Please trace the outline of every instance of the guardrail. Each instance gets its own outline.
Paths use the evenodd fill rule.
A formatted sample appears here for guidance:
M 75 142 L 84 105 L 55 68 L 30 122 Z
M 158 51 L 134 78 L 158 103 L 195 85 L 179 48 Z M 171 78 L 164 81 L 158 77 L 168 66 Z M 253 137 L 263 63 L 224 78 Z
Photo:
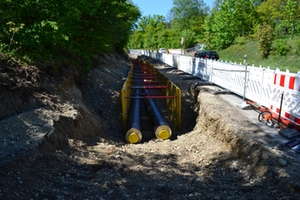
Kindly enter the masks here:
M 267 68 L 251 66 L 247 66 L 247 64 L 241 64 L 197 58 L 189 56 L 174 54 L 163 54 L 146 50 L 135 50 L 135 53 L 132 51 L 129 53 L 142 54 L 158 60 L 178 69 L 211 82 L 233 92 L 270 109 L 274 112 L 278 114 L 280 113 L 282 118 L 289 120 L 299 126 L 300 124 L 300 71 L 296 74 L 288 71 L 284 72 L 278 69 L 274 70 Z M 283 97 L 281 113 L 280 110 L 280 105 L 282 95 Z

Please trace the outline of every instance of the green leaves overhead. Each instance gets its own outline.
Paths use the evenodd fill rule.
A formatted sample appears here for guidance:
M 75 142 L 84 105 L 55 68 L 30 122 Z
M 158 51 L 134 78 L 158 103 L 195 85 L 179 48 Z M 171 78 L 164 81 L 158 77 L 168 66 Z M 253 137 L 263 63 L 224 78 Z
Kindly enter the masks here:
M 15 55 L 24 56 L 29 56 L 35 59 L 45 59 L 49 60 L 58 59 L 61 55 L 89 57 L 95 54 L 109 52 L 115 50 L 123 49 L 127 44 L 133 25 L 140 16 L 140 12 L 138 8 L 125 0 L 66 0 L 62 1 L 56 0 L 16 0 L 12 1 L 0 1 L 0 11 L 1 15 L 0 22 L 0 42 L 3 46 L 10 43 L 12 35 L 7 31 L 12 27 L 6 26 L 7 22 L 13 22 L 17 28 L 20 24 L 24 24 L 23 28 L 18 30 L 13 37 L 13 41 L 18 41 L 18 45 L 14 44 L 10 47 L 17 50 Z M 2 47 L 2 51 L 9 50 Z

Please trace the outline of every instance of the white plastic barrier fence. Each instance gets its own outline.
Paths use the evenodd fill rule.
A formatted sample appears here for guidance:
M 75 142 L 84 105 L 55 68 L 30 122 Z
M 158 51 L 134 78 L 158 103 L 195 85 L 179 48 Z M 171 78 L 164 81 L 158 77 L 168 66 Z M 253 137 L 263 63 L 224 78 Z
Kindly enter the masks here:
M 143 54 L 143 50 L 141 49 L 130 49 L 130 52 L 129 53 L 134 55 L 138 55 Z
M 295 74 L 287 72 L 282 72 L 278 70 L 276 70 L 274 74 L 274 83 L 273 81 L 274 86 L 272 89 L 272 95 L 270 100 L 271 104 L 270 107 L 273 112 L 279 113 L 280 111 L 280 107 L 281 97 L 283 93 L 283 102 L 282 106 L 281 115 L 282 117 L 291 120 L 289 121 L 294 121 L 295 123 L 300 124 L 300 72 L 297 74 Z
M 140 50 L 140 54 L 142 54 L 161 61 L 171 66 L 190 74 L 211 82 L 224 88 L 232 92 L 242 96 L 261 105 L 266 107 L 279 114 L 282 94 L 283 96 L 281 115 L 283 118 L 287 119 L 300 126 L 300 70 L 297 75 L 296 73 L 283 72 L 279 70 L 273 70 L 266 68 L 251 66 L 246 65 L 198 58 L 176 54 L 165 54 L 144 50 Z

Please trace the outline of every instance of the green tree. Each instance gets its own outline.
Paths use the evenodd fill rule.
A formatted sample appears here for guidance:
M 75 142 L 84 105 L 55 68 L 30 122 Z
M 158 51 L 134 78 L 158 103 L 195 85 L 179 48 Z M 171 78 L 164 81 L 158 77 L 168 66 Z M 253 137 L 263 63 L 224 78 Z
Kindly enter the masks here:
M 193 47 L 195 44 L 195 33 L 193 31 L 186 29 L 181 32 L 181 33 L 184 38 L 184 42 L 182 47 L 185 48 Z
M 264 0 L 266 1 L 262 1 L 257 7 L 257 12 L 259 13 L 260 19 L 261 22 L 265 22 L 273 27 L 275 27 L 276 24 L 282 20 L 284 11 L 284 1 L 287 1 L 285 0 Z
M 293 35 L 294 34 L 300 30 L 298 29 L 300 21 L 299 22 L 300 10 L 300 2 L 297 0 L 265 0 L 267 1 L 263 1 L 260 5 L 258 5 L 257 11 L 259 14 L 261 23 L 262 22 L 266 22 L 273 27 L 276 32 L 277 36 L 289 34 Z
M 187 29 L 191 30 L 199 34 L 203 33 L 203 29 L 204 20 L 206 16 L 208 13 L 208 9 L 207 5 L 202 1 L 204 0 L 174 0 L 173 3 L 173 7 L 170 12 L 171 16 L 171 19 L 172 29 L 176 29 L 180 31 Z
M 226 48 L 234 42 L 236 37 L 243 36 L 247 36 L 251 34 L 254 26 L 257 22 L 256 17 L 257 15 L 255 11 L 255 5 L 252 1 L 248 0 L 225 0 L 221 5 L 219 10 L 213 12 L 215 12 L 212 18 L 208 18 L 206 22 L 206 33 L 212 33 L 212 38 L 208 40 L 212 43 L 210 45 L 221 49 Z M 207 23 L 213 24 L 211 25 Z
M 212 27 L 214 20 L 213 22 L 214 16 L 214 12 L 212 12 L 212 13 L 208 15 L 205 19 L 205 25 L 204 40 L 198 39 L 197 43 L 203 43 L 203 41 L 206 45 L 206 48 L 211 49 L 215 49 L 215 47 L 213 41 L 214 36 L 213 25 Z
M 161 43 L 162 39 L 160 35 L 162 30 L 163 32 L 166 28 L 166 24 L 165 19 L 162 15 L 152 15 L 154 16 L 148 15 L 150 16 L 145 16 L 141 17 L 137 23 L 137 27 L 134 31 L 131 37 L 129 45 L 130 48 L 141 48 L 152 49 L 156 49 L 160 48 Z
M 273 32 L 273 28 L 271 26 L 264 22 L 264 23 L 258 26 L 257 31 L 255 35 L 259 42 L 259 46 L 260 54 L 261 54 L 263 58 L 267 58 L 269 55 L 271 50 L 273 39 L 274 41 L 275 36 Z
M 0 3 L 0 11 L 1 15 L 0 22 L 0 43 L 3 48 L 6 44 L 10 44 L 11 35 L 9 31 L 12 28 L 7 25 L 8 21 L 17 25 L 24 24 L 23 29 L 14 33 L 14 40 L 18 41 L 18 45 L 11 45 L 10 49 L 0 48 L 4 51 L 10 51 L 15 50 L 16 54 L 21 57 L 29 57 L 33 60 L 45 60 L 53 62 L 67 56 L 76 58 L 76 60 L 81 60 L 88 63 L 92 55 L 122 49 L 126 46 L 134 24 L 140 16 L 140 12 L 138 8 L 131 3 L 124 0 L 66 0 L 62 1 L 56 0 L 23 1 L 19 0 L 2 0 Z
M 159 32 L 159 41 L 158 45 L 159 47 L 170 48 L 180 48 L 180 38 L 181 38 L 177 31 L 176 31 L 173 29 L 165 29 Z
M 295 0 L 287 0 L 286 5 L 284 9 L 283 18 L 282 22 L 279 25 L 279 27 L 283 27 L 286 28 L 287 32 L 293 36 L 294 35 L 296 30 L 296 26 L 297 22 L 299 22 L 298 18 L 300 17 L 300 12 L 297 12 L 297 1 Z M 298 6 L 299 8 L 299 5 Z

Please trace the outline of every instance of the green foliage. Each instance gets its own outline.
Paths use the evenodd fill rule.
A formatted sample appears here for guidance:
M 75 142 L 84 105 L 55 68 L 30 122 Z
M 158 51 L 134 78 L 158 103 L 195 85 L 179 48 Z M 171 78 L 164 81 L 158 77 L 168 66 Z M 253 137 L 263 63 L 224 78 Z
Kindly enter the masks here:
M 214 13 L 214 17 L 208 21 L 211 23 L 211 28 L 209 28 L 212 33 L 212 38 L 210 39 L 211 45 L 216 47 L 214 48 L 221 49 L 226 48 L 232 44 L 235 41 L 236 37 L 243 36 L 247 36 L 251 34 L 253 25 L 256 13 L 254 8 L 251 2 L 247 0 L 227 0 L 222 3 L 218 11 Z
M 128 44 L 128 48 L 134 48 L 157 49 L 162 47 L 167 48 L 187 48 L 192 47 L 200 40 L 204 40 L 204 20 L 208 12 L 208 8 L 202 0 L 176 0 L 172 2 L 174 6 L 170 11 L 170 21 L 166 21 L 164 17 L 155 15 L 151 16 L 145 16 L 141 17 L 137 23 L 137 27 L 134 31 Z M 181 46 L 181 39 L 183 35 L 185 39 L 183 46 Z
M 202 43 L 205 42 L 207 48 L 210 49 L 215 49 L 215 47 L 213 43 L 213 40 L 214 34 L 212 26 L 214 17 L 214 15 L 212 14 L 208 15 L 207 15 L 205 19 L 205 27 L 204 38 L 202 38 L 202 42 L 201 40 L 200 42 L 198 38 L 198 43 Z
M 153 49 L 157 49 L 161 47 L 165 47 L 166 48 L 168 46 L 161 46 L 164 45 L 169 45 L 167 41 L 166 37 L 169 33 L 165 32 L 166 28 L 166 24 L 165 19 L 163 16 L 159 15 L 155 15 L 151 16 L 143 16 L 137 23 L 137 27 L 136 29 L 131 36 L 130 42 L 128 44 L 129 48 L 138 48 Z
M 287 3 L 285 7 L 284 12 L 285 16 L 283 22 L 284 20 L 284 24 L 285 23 L 288 30 L 289 34 L 294 35 L 295 31 L 295 26 L 297 22 L 297 18 L 299 17 L 299 14 L 297 14 L 297 2 L 296 0 L 287 0 Z M 298 4 L 298 8 L 299 6 Z M 298 3 L 299 4 L 299 1 Z
M 280 30 L 285 30 L 286 33 L 296 34 L 300 32 L 300 6 L 295 6 L 296 0 L 266 0 L 229 0 L 223 1 L 221 0 L 215 1 L 215 7 L 208 13 L 208 8 L 202 0 L 174 0 L 168 17 L 168 21 L 163 21 L 165 26 L 161 26 L 160 29 L 152 28 L 151 21 L 152 16 L 142 17 L 138 23 L 138 27 L 134 32 L 129 43 L 129 48 L 154 48 L 161 47 L 178 48 L 178 42 L 182 36 L 181 31 L 188 30 L 194 33 L 194 43 L 205 43 L 206 47 L 212 49 L 224 49 L 236 42 L 240 44 L 244 43 L 245 38 L 251 38 L 256 32 L 257 27 L 265 21 L 269 23 L 274 30 L 277 30 L 276 34 L 278 35 Z M 177 35 L 172 33 L 177 31 Z
M 23 23 L 18 26 L 15 26 L 17 25 L 13 22 L 9 22 L 5 23 L 9 26 L 9 32 L 11 33 L 10 36 L 10 40 L 7 51 L 10 52 L 11 52 L 10 50 L 12 45 L 17 44 L 18 44 L 18 41 L 15 41 L 14 38 L 15 34 L 19 32 L 25 25 Z M 5 46 L 4 44 L 3 46 Z
M 173 3 L 173 7 L 170 11 L 172 16 L 172 22 L 171 20 L 172 28 L 177 30 L 182 31 L 186 29 L 189 29 L 197 34 L 201 34 L 205 28 L 201 25 L 204 24 L 204 19 L 208 12 L 208 8 L 203 1 L 204 0 L 174 0 Z
M 235 44 L 243 45 L 246 44 L 247 40 L 247 38 L 245 37 L 236 37 L 235 40 Z
M 282 7 L 283 11 L 281 15 L 282 19 L 276 26 L 276 30 L 278 35 L 284 35 L 289 34 L 292 36 L 295 34 L 296 30 L 296 28 L 299 16 L 299 12 L 297 15 L 297 2 L 294 0 L 287 0 L 286 4 L 283 8 Z
M 265 22 L 269 24 L 273 27 L 276 32 L 277 36 L 289 35 L 292 36 L 299 32 L 299 22 L 300 10 L 299 1 L 297 0 L 266 0 L 259 4 L 258 5 L 256 9 L 259 15 L 258 19 L 259 19 L 260 23 Z
M 291 47 L 287 44 L 287 41 L 282 39 L 279 39 L 274 41 L 274 46 L 273 51 L 277 54 L 275 55 L 286 56 L 290 50 Z
M 171 29 L 165 29 L 161 31 L 160 30 L 158 37 L 159 38 L 158 41 L 159 41 L 158 45 L 159 47 L 170 48 L 180 48 L 180 41 L 181 37 L 180 36 L 175 30 Z
M 193 31 L 185 29 L 185 31 L 184 29 L 181 33 L 184 38 L 184 42 L 182 46 L 184 48 L 186 48 L 193 47 L 196 42 L 195 41 L 195 33 Z
M 300 39 L 296 39 L 295 42 L 295 53 L 298 55 L 300 55 Z
M 134 31 L 129 44 L 129 48 L 151 48 L 151 43 L 154 48 L 158 47 L 173 48 L 181 48 L 180 41 L 183 34 L 185 38 L 186 48 L 193 43 L 205 44 L 206 49 L 219 49 L 221 59 L 225 58 L 227 53 L 227 48 L 232 55 L 229 60 L 234 61 L 238 58 L 243 62 L 244 55 L 247 54 L 247 60 L 255 62 L 257 65 L 261 64 L 266 66 L 270 65 L 279 68 L 283 68 L 279 62 L 284 63 L 286 67 L 288 62 L 290 71 L 299 71 L 299 64 L 300 60 L 296 61 L 300 52 L 300 42 L 292 39 L 299 37 L 300 31 L 300 8 L 298 0 L 223 0 L 216 0 L 213 9 L 209 12 L 205 9 L 207 8 L 203 1 L 191 0 L 177 0 L 173 2 L 168 19 L 160 29 L 151 28 L 149 19 L 139 21 L 138 28 Z M 279 38 L 285 38 L 283 43 L 277 42 L 272 46 L 274 39 L 276 42 Z M 291 41 L 286 40 L 287 36 Z M 191 38 L 195 38 L 190 40 L 191 42 L 187 42 Z M 284 57 L 289 58 L 286 61 Z
M 58 63 L 63 57 L 74 58 L 78 64 L 84 65 L 87 70 L 91 66 L 90 58 L 95 54 L 99 54 L 123 49 L 126 45 L 129 39 L 133 25 L 137 20 L 140 15 L 139 9 L 132 4 L 124 0 L 68 0 L 60 1 L 56 0 L 50 1 L 46 0 L 32 1 L 25 1 L 17 0 L 15 1 L 0 1 L 0 11 L 1 15 L 0 22 L 0 33 L 1 53 L 8 53 L 14 52 L 16 56 L 37 62 L 44 61 L 50 63 Z
M 258 4 L 257 9 L 256 9 L 259 14 L 259 21 L 261 22 L 265 22 L 273 27 L 275 27 L 275 23 L 281 21 L 283 17 L 283 13 L 284 5 L 282 2 L 282 0 L 265 0 Z
M 248 65 L 254 65 L 258 67 L 261 66 L 266 68 L 270 67 L 272 70 L 277 68 L 283 71 L 289 69 L 291 72 L 296 73 L 300 70 L 299 66 L 300 60 L 300 56 L 294 51 L 289 51 L 286 56 L 280 56 L 273 53 L 270 54 L 267 59 L 262 58 L 258 49 L 259 44 L 257 40 L 247 40 L 247 44 L 241 45 L 235 44 L 223 50 L 218 51 L 221 60 L 225 61 L 225 60 L 239 63 L 243 63 L 243 59 L 244 55 L 247 55 L 247 61 Z M 290 45 L 292 49 L 296 49 L 296 45 L 300 49 L 300 36 L 296 36 L 291 40 L 289 37 L 281 39 Z
M 274 41 L 275 36 L 273 33 L 273 28 L 266 23 L 262 23 L 264 24 L 258 26 L 257 30 L 256 35 L 255 35 L 259 42 L 259 48 L 260 54 L 261 54 L 263 58 L 267 58 L 269 55 L 271 50 L 273 39 Z

